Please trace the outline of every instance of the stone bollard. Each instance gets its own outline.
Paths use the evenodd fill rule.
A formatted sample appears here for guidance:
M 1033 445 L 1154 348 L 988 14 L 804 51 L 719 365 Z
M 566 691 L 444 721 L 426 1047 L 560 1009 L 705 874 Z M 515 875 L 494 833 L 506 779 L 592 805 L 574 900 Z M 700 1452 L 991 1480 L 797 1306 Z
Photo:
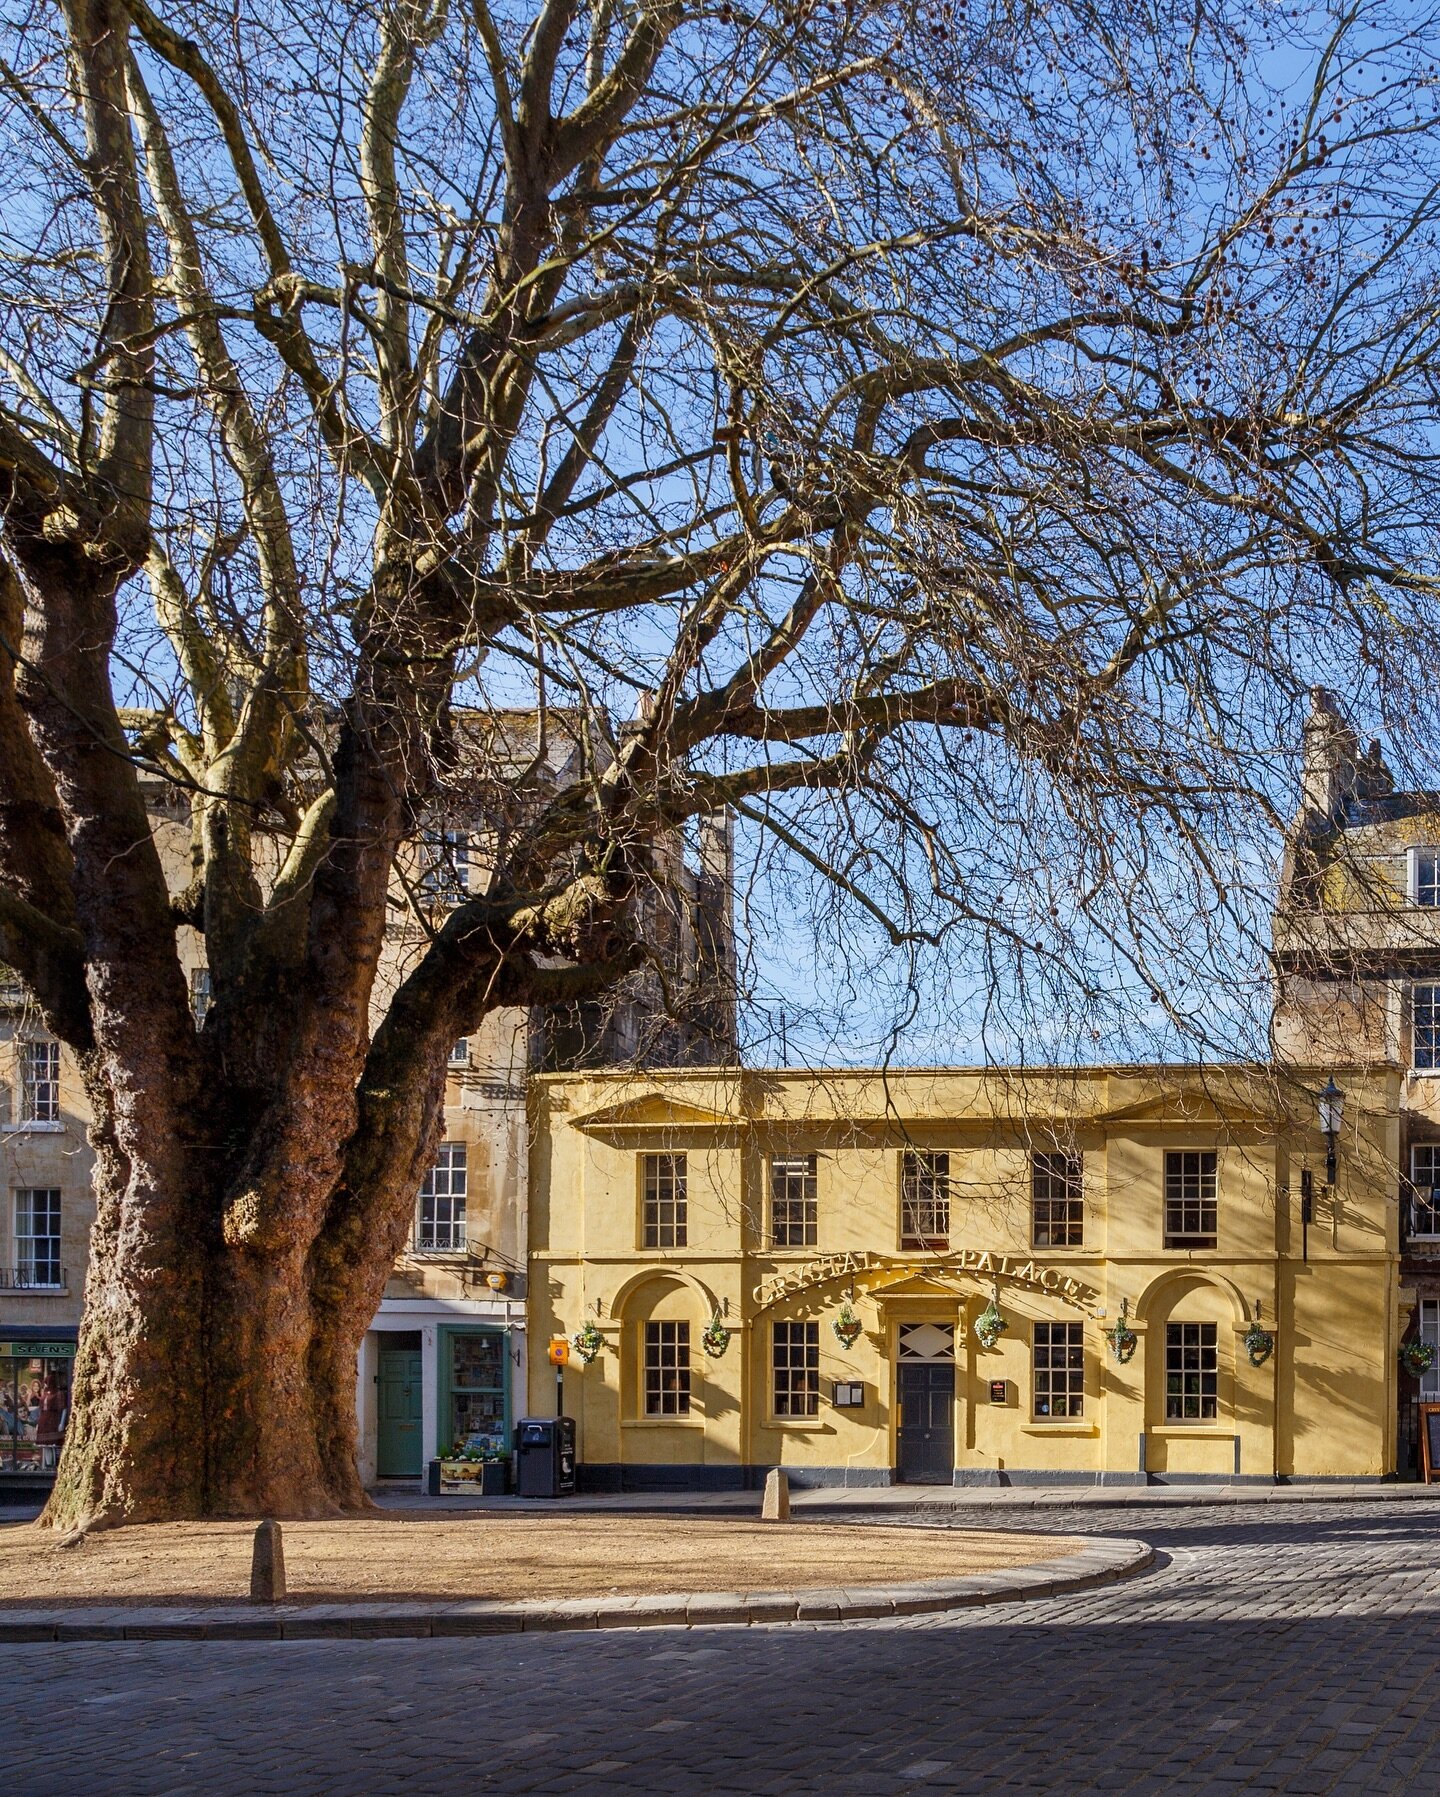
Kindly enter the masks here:
M 287 1594 L 282 1531 L 279 1522 L 265 1519 L 257 1525 L 253 1543 L 250 1594 L 250 1602 L 265 1603 L 283 1600 Z
M 790 1504 L 788 1476 L 782 1469 L 772 1468 L 767 1475 L 762 1506 L 762 1520 L 782 1521 L 790 1518 Z

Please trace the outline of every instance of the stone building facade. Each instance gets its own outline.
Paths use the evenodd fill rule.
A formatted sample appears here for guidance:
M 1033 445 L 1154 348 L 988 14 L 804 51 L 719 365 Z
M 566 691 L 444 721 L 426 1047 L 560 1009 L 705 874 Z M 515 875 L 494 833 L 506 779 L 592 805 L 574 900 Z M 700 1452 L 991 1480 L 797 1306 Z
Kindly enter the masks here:
M 1333 1065 L 1356 1061 L 1395 1069 L 1398 1082 L 1397 1171 L 1400 1183 L 1401 1294 L 1407 1341 L 1422 1341 L 1436 1351 L 1437 1364 L 1424 1374 L 1401 1369 L 1397 1463 L 1402 1476 L 1418 1470 L 1418 1404 L 1440 1401 L 1440 791 L 1399 789 L 1376 744 L 1363 752 L 1330 693 L 1316 691 L 1306 729 L 1302 800 L 1288 847 L 1274 928 L 1277 986 L 1274 1025 L 1277 1055 Z
M 1298 1174 L 1326 1160 L 1310 1093 L 1332 1069 L 1301 1068 L 1282 1084 L 1269 1067 L 739 1072 L 548 1076 L 532 1082 L 531 1337 L 566 1337 L 594 1357 L 566 1372 L 565 1406 L 577 1418 L 582 1482 L 593 1489 L 750 1487 L 777 1464 L 801 1484 L 871 1485 L 906 1479 L 947 1484 L 1381 1478 L 1394 1469 L 1399 1298 L 1398 1071 L 1341 1068 L 1348 1099 L 1334 1188 L 1324 1187 L 1302 1241 Z M 533 1356 L 530 1403 L 542 1415 L 554 1407 L 551 1369 Z

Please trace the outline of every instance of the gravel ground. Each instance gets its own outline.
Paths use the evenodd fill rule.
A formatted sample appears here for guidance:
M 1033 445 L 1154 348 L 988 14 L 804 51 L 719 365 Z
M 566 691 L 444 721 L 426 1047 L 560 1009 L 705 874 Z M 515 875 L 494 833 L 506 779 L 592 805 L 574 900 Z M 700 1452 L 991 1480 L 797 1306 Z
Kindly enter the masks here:
M 284 1539 L 289 1596 L 296 1601 L 456 1598 L 559 1598 L 890 1583 L 1006 1570 L 1064 1553 L 1069 1545 L 1052 1532 L 932 1529 L 802 1520 L 770 1525 L 746 1519 L 588 1515 L 545 1517 L 483 1514 L 462 1518 L 417 1517 L 285 1524 Z M 31 1524 L 0 1525 L 0 1609 L 124 1603 L 243 1601 L 248 1592 L 253 1523 L 146 1525 L 89 1536 L 73 1547 Z

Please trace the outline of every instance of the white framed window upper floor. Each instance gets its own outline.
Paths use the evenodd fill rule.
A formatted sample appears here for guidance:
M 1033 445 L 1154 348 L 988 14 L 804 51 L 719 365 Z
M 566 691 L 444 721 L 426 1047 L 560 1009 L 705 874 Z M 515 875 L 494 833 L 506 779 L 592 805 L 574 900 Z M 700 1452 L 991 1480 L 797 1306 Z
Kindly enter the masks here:
M 1408 1232 L 1410 1239 L 1440 1240 L 1440 1142 L 1413 1143 L 1410 1152 L 1411 1159 L 1410 1226 Z
M 1440 908 L 1440 846 L 1417 846 L 1409 849 L 1407 857 L 1407 896 L 1412 904 L 1422 908 Z
M 769 1164 L 770 1220 L 771 1244 L 778 1248 L 815 1247 L 818 1241 L 817 1154 L 772 1157 Z
M 422 898 L 433 903 L 457 905 L 470 893 L 471 839 L 464 831 L 445 829 L 427 831 L 421 836 L 419 866 L 419 893 Z
M 61 1263 L 61 1191 L 56 1188 L 19 1188 L 14 1193 L 15 1268 L 11 1270 L 9 1283 L 19 1289 L 64 1290 L 65 1278 Z
M 42 1038 L 22 1041 L 18 1049 L 18 1101 L 16 1114 L 20 1127 L 32 1129 L 58 1129 L 62 1125 L 60 1099 L 61 1049 L 57 1041 Z
M 435 1164 L 426 1175 L 419 1194 L 415 1247 L 421 1253 L 463 1254 L 467 1247 L 468 1165 L 467 1145 L 462 1142 L 443 1142 L 437 1147 Z
M 1415 1071 L 1429 1074 L 1440 1073 L 1440 982 L 1416 982 L 1410 986 L 1409 995 L 1411 1062 Z
M 645 1153 L 640 1156 L 641 1220 L 640 1244 L 644 1249 L 674 1249 L 688 1247 L 688 1156 L 681 1153 Z

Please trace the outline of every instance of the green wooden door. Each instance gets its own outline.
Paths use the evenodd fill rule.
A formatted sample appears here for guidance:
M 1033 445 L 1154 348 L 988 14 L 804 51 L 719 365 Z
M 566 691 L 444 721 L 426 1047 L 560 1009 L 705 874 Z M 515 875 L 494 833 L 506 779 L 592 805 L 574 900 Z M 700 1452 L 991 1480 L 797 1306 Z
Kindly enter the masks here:
M 380 1350 L 379 1357 L 377 1473 L 380 1477 L 419 1476 L 422 1470 L 422 1357 L 420 1351 Z

